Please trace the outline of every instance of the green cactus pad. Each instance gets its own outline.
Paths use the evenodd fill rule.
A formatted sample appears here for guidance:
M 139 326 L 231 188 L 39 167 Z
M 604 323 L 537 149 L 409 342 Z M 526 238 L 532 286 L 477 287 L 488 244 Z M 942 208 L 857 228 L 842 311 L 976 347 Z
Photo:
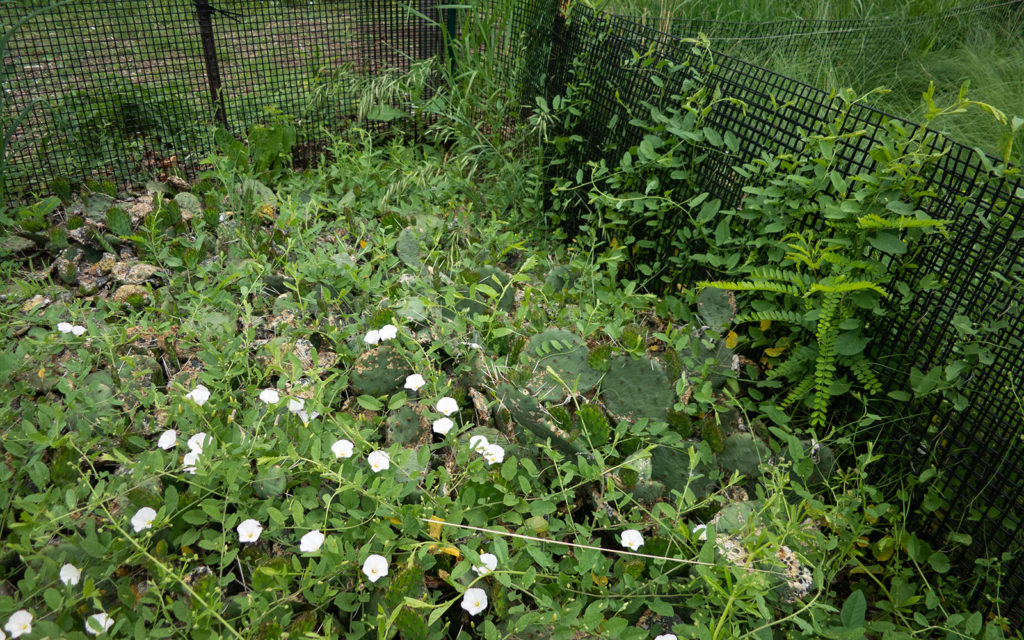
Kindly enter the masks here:
M 702 289 L 698 297 L 698 313 L 704 324 L 708 326 L 712 333 L 719 335 L 723 334 L 731 325 L 736 315 L 736 301 L 734 292 L 710 287 Z
M 402 230 L 398 237 L 396 245 L 396 253 L 403 263 L 415 270 L 420 270 L 423 265 L 420 259 L 419 235 L 414 228 L 409 227 Z
M 688 486 L 699 501 L 710 494 L 714 487 L 714 481 L 711 477 L 711 469 L 704 464 L 698 461 L 695 467 L 691 469 L 690 464 L 690 457 L 688 451 L 666 447 L 657 447 L 652 454 L 652 467 L 651 471 L 652 479 L 661 483 L 670 490 L 684 492 Z
M 390 415 L 386 421 L 386 439 L 389 444 L 393 443 L 404 445 L 416 443 L 425 432 L 426 422 L 418 412 L 410 405 L 405 405 Z
M 544 280 L 544 285 L 550 287 L 556 291 L 561 291 L 572 285 L 576 279 L 574 275 L 569 268 L 562 265 L 558 265 L 551 269 L 546 276 Z
M 674 406 L 676 396 L 674 387 L 659 362 L 645 357 L 637 359 L 627 355 L 613 357 L 609 370 L 601 385 L 601 394 L 609 410 L 613 415 L 632 420 L 643 418 L 662 422 L 667 421 L 667 412 Z
M 566 455 L 574 457 L 585 452 L 580 444 L 571 440 L 570 435 L 553 425 L 536 399 L 521 392 L 508 384 L 501 384 L 496 391 L 502 406 L 508 409 L 513 421 L 517 437 L 522 441 L 529 436 L 542 442 L 550 439 L 553 446 Z
M 404 360 L 391 345 L 384 345 L 365 352 L 359 356 L 353 365 L 350 375 L 350 387 L 358 394 L 367 394 L 377 396 L 390 394 L 401 389 L 405 379 L 411 372 L 408 366 Z
M 578 429 L 581 431 L 594 447 L 599 447 L 608 443 L 610 439 L 611 429 L 606 415 L 600 407 L 592 404 L 584 404 L 577 409 L 576 418 Z
M 529 386 L 530 391 L 541 401 L 550 401 L 560 399 L 570 392 L 585 393 L 594 388 L 600 378 L 600 373 L 589 366 L 589 353 L 582 339 L 571 332 L 559 329 L 551 329 L 535 335 L 530 339 L 521 357 L 524 363 L 532 367 L 533 373 Z
M 758 478 L 761 474 L 759 467 L 761 463 L 766 461 L 770 455 L 768 448 L 762 441 L 752 434 L 742 432 L 733 434 L 725 439 L 723 448 L 718 457 L 720 467 L 727 472 L 736 471 L 750 478 Z

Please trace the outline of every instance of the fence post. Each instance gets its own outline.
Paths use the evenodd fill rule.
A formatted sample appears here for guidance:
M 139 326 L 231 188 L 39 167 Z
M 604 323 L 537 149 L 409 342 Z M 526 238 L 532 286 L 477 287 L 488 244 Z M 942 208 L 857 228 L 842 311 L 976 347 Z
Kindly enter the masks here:
M 454 77 L 456 70 L 455 50 L 453 38 L 455 37 L 457 26 L 457 21 L 456 8 L 448 6 L 443 9 L 445 20 L 445 41 L 447 44 L 447 54 L 449 61 L 451 75 Z
M 212 16 L 214 9 L 207 0 L 193 0 L 196 9 L 200 32 L 211 102 L 215 108 L 215 120 L 227 129 L 227 122 L 225 104 L 221 88 L 221 81 L 218 61 L 216 53 L 212 22 Z

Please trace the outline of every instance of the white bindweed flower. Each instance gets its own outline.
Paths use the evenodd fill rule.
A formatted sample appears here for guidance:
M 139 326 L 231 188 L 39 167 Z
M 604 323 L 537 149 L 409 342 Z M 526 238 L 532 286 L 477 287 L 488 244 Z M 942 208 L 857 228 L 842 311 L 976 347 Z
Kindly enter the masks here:
M 441 435 L 445 435 L 453 428 L 454 424 L 450 418 L 442 417 L 432 422 L 432 430 Z
M 31 633 L 32 627 L 33 615 L 28 611 L 24 609 L 20 609 L 11 614 L 4 626 L 5 630 L 10 634 L 13 639 L 25 634 Z
M 332 444 L 331 449 L 334 454 L 337 458 L 349 458 L 353 455 L 354 445 L 352 442 L 346 439 L 339 439 Z
M 707 539 L 707 534 L 706 530 L 708 525 L 702 524 L 698 524 L 692 529 L 692 533 L 695 535 L 699 534 L 698 539 L 702 541 Z
M 470 438 L 469 442 L 470 448 L 478 453 L 483 454 L 486 452 L 489 442 L 485 436 L 481 435 L 475 435 Z
M 313 530 L 303 535 L 300 541 L 300 552 L 306 553 L 310 553 L 318 551 L 325 541 L 325 536 L 320 530 Z
M 501 463 L 504 459 L 504 448 L 497 444 L 489 444 L 482 453 L 486 461 L 490 465 Z
M 72 332 L 73 326 L 71 323 L 65 322 L 59 322 L 56 327 L 57 331 L 63 334 L 70 333 Z
M 177 443 L 177 433 L 175 429 L 170 429 L 163 432 L 158 439 L 157 446 L 165 451 L 175 447 Z
M 201 452 L 196 450 L 191 450 L 183 456 L 182 463 L 184 472 L 194 475 L 197 470 L 197 465 Z
M 482 566 L 473 565 L 471 569 L 479 575 L 485 575 L 494 571 L 497 567 L 497 558 L 494 554 L 486 553 L 481 553 L 479 556 L 482 563 Z
M 243 521 L 238 525 L 237 530 L 240 542 L 254 542 L 258 540 L 263 529 L 262 525 L 256 519 L 248 519 Z
M 156 511 L 150 507 L 143 507 L 138 510 L 131 520 L 135 532 L 139 532 L 151 528 L 156 517 Z
M 673 634 L 663 634 L 655 637 L 654 640 L 677 640 L 677 636 Z
M 362 566 L 362 571 L 372 583 L 389 574 L 388 573 L 389 567 L 387 559 L 383 556 L 374 554 L 367 557 Z
M 85 628 L 86 632 L 95 635 L 108 631 L 114 624 L 114 620 L 105 613 L 99 613 L 91 616 L 86 620 Z
M 187 440 L 187 445 L 191 452 L 194 452 L 198 454 L 202 453 L 205 445 L 212 442 L 212 438 L 208 437 L 207 432 L 200 432 L 195 434 Z
M 277 404 L 280 400 L 280 394 L 276 389 L 268 388 L 261 391 L 259 395 L 259 399 L 266 404 Z
M 81 578 L 82 570 L 71 564 L 65 564 L 60 568 L 59 577 L 62 583 L 65 585 L 73 586 L 78 584 Z
M 388 469 L 390 465 L 390 457 L 385 451 L 379 450 L 375 450 L 369 454 L 367 459 L 372 471 L 379 472 Z
M 387 324 L 382 327 L 379 331 L 379 336 L 381 341 L 386 341 L 394 339 L 397 335 L 397 327 L 391 324 Z
M 364 342 L 369 345 L 375 345 L 379 343 L 381 339 L 380 332 L 377 330 L 370 330 L 365 334 L 364 338 Z
M 437 403 L 436 408 L 437 411 L 447 417 L 458 411 L 458 406 L 456 400 L 453 398 L 445 396 L 440 399 Z
M 621 535 L 621 545 L 632 550 L 632 551 L 636 551 L 644 544 L 644 540 L 640 532 L 634 529 L 627 529 Z
M 412 391 L 416 391 L 425 385 L 425 381 L 421 374 L 412 374 L 407 377 L 405 381 L 404 388 Z
M 199 406 L 203 406 L 209 399 L 211 394 L 208 388 L 201 384 L 198 384 L 193 390 L 186 394 L 186 398 L 192 401 Z
M 87 330 L 84 326 L 75 325 L 71 327 L 71 332 L 75 337 L 80 337 L 85 334 Z
M 460 606 L 472 615 L 477 615 L 487 607 L 488 601 L 486 593 L 483 589 L 477 588 L 471 588 L 466 590 Z
M 288 411 L 294 414 L 297 414 L 303 411 L 305 402 L 303 398 L 289 398 L 287 405 Z

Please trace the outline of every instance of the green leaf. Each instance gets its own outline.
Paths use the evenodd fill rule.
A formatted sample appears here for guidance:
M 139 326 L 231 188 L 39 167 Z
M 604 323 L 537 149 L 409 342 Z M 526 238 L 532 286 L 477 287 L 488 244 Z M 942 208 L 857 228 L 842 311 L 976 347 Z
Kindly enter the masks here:
M 855 629 L 862 628 L 864 625 L 867 608 L 866 598 L 861 590 L 859 589 L 852 592 L 848 597 L 844 603 L 840 615 L 840 619 L 844 627 L 848 629 Z
M 715 130 L 708 127 L 704 127 L 702 131 L 706 140 L 713 146 L 717 147 L 721 147 L 723 143 L 723 140 L 720 134 Z
M 904 255 L 907 251 L 907 246 L 897 232 L 889 231 L 882 231 L 868 237 L 868 241 L 872 246 L 880 251 L 893 255 Z
M 931 565 L 932 569 L 941 574 L 943 574 L 949 571 L 951 567 L 948 557 L 943 552 L 933 552 L 928 558 L 928 563 Z
M 381 411 L 384 407 L 383 402 L 372 396 L 364 394 L 357 397 L 356 399 L 358 404 L 363 408 L 370 411 Z
M 919 398 L 927 395 L 933 391 L 941 381 L 942 377 L 942 366 L 933 366 L 926 374 L 916 367 L 912 367 L 910 378 L 910 383 L 916 397 Z
M 390 106 L 391 105 L 375 105 L 369 109 L 366 117 L 368 120 L 384 122 L 389 122 L 401 118 L 405 118 L 410 117 L 408 113 Z

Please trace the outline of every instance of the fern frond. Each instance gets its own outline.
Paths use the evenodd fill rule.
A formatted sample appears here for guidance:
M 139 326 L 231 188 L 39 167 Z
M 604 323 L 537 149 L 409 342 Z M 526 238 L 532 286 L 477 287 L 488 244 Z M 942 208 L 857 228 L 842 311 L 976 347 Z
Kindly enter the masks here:
M 857 222 L 859 228 L 864 229 L 897 229 L 942 227 L 950 223 L 948 220 L 928 219 L 921 219 L 908 216 L 898 216 L 894 218 L 884 218 L 876 214 L 869 214 L 869 215 L 858 217 Z
M 876 375 L 871 369 L 871 364 L 869 360 L 863 356 L 857 356 L 849 367 L 852 372 L 860 384 L 867 390 L 870 395 L 876 395 L 882 391 L 882 385 Z
M 842 282 L 834 284 L 823 284 L 819 283 L 813 284 L 810 288 L 809 293 L 820 292 L 824 292 L 830 294 L 866 290 L 870 289 L 875 291 L 888 298 L 889 294 L 873 282 L 867 281 L 854 281 L 852 282 Z
M 838 334 L 838 327 L 837 314 L 842 296 L 838 293 L 828 293 L 823 300 L 815 333 L 818 344 L 818 352 L 815 364 L 813 409 L 811 419 L 811 424 L 817 426 L 824 426 L 830 397 L 830 389 L 835 378 L 836 366 L 836 341 Z
M 817 353 L 815 348 L 804 345 L 793 350 L 788 358 L 777 366 L 767 372 L 766 376 L 768 379 L 783 378 L 789 378 L 792 374 L 801 372 L 802 369 L 808 368 L 808 365 L 815 360 Z
M 754 312 L 738 315 L 735 322 L 739 324 L 750 322 L 761 322 L 765 321 L 778 322 L 782 322 L 799 325 L 803 323 L 804 319 L 804 315 L 793 311 L 779 310 L 766 310 L 768 311 Z
M 769 267 L 760 267 L 752 270 L 750 276 L 754 281 L 769 280 L 784 282 L 789 282 L 796 285 L 801 288 L 805 288 L 815 282 L 815 277 L 795 271 Z
M 813 373 L 804 377 L 787 395 L 779 405 L 780 409 L 784 410 L 805 397 L 808 392 L 814 387 L 815 379 Z
M 746 280 L 733 282 L 725 281 L 706 281 L 698 283 L 698 286 L 702 288 L 709 287 L 727 290 L 740 291 L 767 291 L 787 294 L 797 297 L 803 295 L 796 286 L 780 282 L 764 281 L 754 281 Z

